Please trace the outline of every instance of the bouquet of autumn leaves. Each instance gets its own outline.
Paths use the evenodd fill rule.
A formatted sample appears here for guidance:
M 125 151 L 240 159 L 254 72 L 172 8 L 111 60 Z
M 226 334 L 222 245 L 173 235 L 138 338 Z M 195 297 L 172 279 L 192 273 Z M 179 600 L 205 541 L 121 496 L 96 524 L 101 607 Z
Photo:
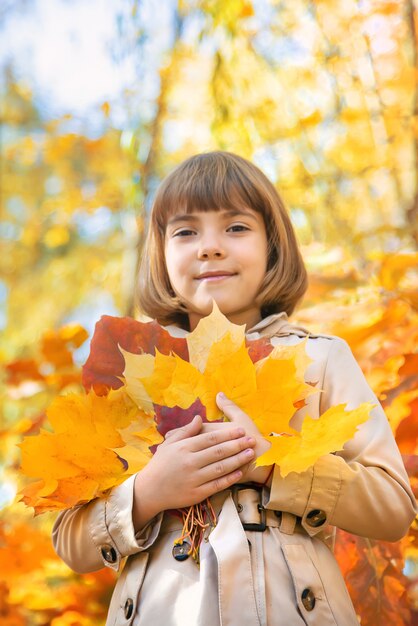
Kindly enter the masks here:
M 289 425 L 295 411 L 303 406 L 308 395 L 319 392 L 313 384 L 305 382 L 304 375 L 310 360 L 305 351 L 306 340 L 294 346 L 273 346 L 268 338 L 246 340 L 245 327 L 230 323 L 214 305 L 213 313 L 201 320 L 195 329 L 184 338 L 174 337 L 156 322 L 140 322 L 130 318 L 103 316 L 96 326 L 89 357 L 83 368 L 83 383 L 87 393 L 62 395 L 56 398 L 46 413 L 52 430 L 42 430 L 38 435 L 26 437 L 21 444 L 21 471 L 26 476 L 35 480 L 22 489 L 22 500 L 37 513 L 67 508 L 100 496 L 145 466 L 168 431 L 188 423 L 197 413 L 206 421 L 226 420 L 214 400 L 220 390 L 251 417 L 262 434 L 272 446 L 255 461 L 258 466 L 276 464 L 282 476 L 306 470 L 321 456 L 341 449 L 354 435 L 358 426 L 367 420 L 372 405 L 366 403 L 347 412 L 344 405 L 333 406 L 317 419 L 305 416 L 300 432 Z

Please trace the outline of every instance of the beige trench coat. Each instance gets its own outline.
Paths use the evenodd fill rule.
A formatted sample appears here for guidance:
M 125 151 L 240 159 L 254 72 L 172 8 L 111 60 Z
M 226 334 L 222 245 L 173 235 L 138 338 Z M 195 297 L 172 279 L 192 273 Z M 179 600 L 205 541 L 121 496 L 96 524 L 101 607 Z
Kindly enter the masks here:
M 180 535 L 181 522 L 171 514 L 160 514 L 135 536 L 132 522 L 133 476 L 111 491 L 108 496 L 63 512 L 58 517 L 53 530 L 53 541 L 57 553 L 75 571 L 85 573 L 106 566 L 117 570 L 128 556 L 113 594 L 106 625 L 111 626 L 298 626 L 354 626 L 358 622 L 341 574 L 332 553 L 324 541 L 324 529 L 330 525 L 370 538 L 394 541 L 405 535 L 416 513 L 415 502 L 403 464 L 386 417 L 345 342 L 339 338 L 323 335 L 309 335 L 306 351 L 313 360 L 306 373 L 306 381 L 316 381 L 323 392 L 311 395 L 305 407 L 295 414 L 294 425 L 300 424 L 305 413 L 316 418 L 332 405 L 347 403 L 350 410 L 365 401 L 376 404 L 369 419 L 340 453 L 324 456 L 303 474 L 290 473 L 285 479 L 275 469 L 271 489 L 224 490 L 212 499 L 218 518 L 217 527 L 202 541 L 200 569 L 191 558 L 180 562 L 172 556 L 173 541 Z M 250 331 L 250 338 L 268 334 L 274 343 L 293 345 L 305 339 L 308 331 L 289 324 L 283 313 L 264 319 Z M 244 530 L 243 523 L 256 523 L 266 522 L 265 531 Z M 171 333 L 182 334 L 181 330 L 169 328 Z M 257 510 L 261 499 L 265 511 Z

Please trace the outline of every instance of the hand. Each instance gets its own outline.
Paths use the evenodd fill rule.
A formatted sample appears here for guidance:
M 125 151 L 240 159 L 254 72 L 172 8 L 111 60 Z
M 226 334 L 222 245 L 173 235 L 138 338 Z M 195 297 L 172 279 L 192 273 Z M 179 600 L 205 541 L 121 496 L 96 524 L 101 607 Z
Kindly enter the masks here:
M 203 424 L 203 432 L 213 432 L 213 428 L 221 426 L 230 427 L 231 423 L 237 427 L 241 426 L 245 431 L 247 435 L 253 436 L 256 442 L 254 450 L 256 458 L 269 449 L 271 444 L 262 436 L 252 419 L 233 402 L 226 397 L 223 393 L 218 393 L 216 400 L 217 404 L 224 414 L 230 421 L 222 424 L 216 423 L 210 424 Z M 238 482 L 253 482 L 264 483 L 268 478 L 271 472 L 272 466 L 267 466 L 255 467 L 254 462 L 255 459 L 251 459 L 245 469 L 242 477 Z
M 166 509 L 186 507 L 199 502 L 239 481 L 243 475 L 242 468 L 255 458 L 254 447 L 257 441 L 251 436 L 247 436 L 244 429 L 238 424 L 213 424 L 210 432 L 202 432 L 202 419 L 197 415 L 188 425 L 168 432 L 165 441 L 159 445 L 156 452 L 145 468 L 136 475 L 134 490 L 133 520 L 136 531 L 144 526 L 154 515 Z

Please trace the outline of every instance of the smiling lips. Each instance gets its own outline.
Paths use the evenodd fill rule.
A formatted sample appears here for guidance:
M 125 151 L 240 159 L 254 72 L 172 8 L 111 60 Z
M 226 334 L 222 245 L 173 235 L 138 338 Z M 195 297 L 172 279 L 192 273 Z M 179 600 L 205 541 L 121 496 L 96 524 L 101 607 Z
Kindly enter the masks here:
M 217 281 L 226 278 L 231 277 L 236 275 L 235 273 L 222 271 L 217 271 L 215 272 L 206 272 L 199 275 L 195 278 L 198 280 Z

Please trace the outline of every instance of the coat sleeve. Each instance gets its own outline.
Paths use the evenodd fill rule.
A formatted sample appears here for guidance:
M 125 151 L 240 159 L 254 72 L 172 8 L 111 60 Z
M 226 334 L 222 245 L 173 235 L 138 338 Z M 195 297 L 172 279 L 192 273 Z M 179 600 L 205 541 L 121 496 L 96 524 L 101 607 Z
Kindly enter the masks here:
M 153 544 L 159 533 L 163 514 L 161 513 L 148 523 L 142 530 L 135 534 L 132 518 L 133 494 L 133 488 L 135 476 L 131 476 L 122 484 L 112 489 L 106 497 L 98 498 L 86 504 L 76 506 L 60 513 L 55 522 L 52 533 L 52 539 L 55 551 L 70 568 L 79 573 L 85 573 L 98 570 L 105 566 L 118 571 L 123 558 L 147 549 Z
M 416 504 L 402 460 L 385 413 L 369 386 L 347 343 L 338 337 L 327 341 L 330 347 L 323 374 L 320 415 L 332 406 L 347 402 L 347 410 L 353 409 L 363 402 L 370 402 L 376 405 L 367 422 L 361 425 L 353 439 L 346 443 L 343 450 L 320 458 L 313 466 L 303 473 L 291 473 L 282 479 L 277 466 L 274 471 L 269 501 L 265 507 L 291 513 L 301 518 L 301 522 L 308 534 L 312 536 L 320 532 L 326 524 L 331 524 L 351 533 L 375 539 L 396 541 L 405 535 L 417 512 Z

